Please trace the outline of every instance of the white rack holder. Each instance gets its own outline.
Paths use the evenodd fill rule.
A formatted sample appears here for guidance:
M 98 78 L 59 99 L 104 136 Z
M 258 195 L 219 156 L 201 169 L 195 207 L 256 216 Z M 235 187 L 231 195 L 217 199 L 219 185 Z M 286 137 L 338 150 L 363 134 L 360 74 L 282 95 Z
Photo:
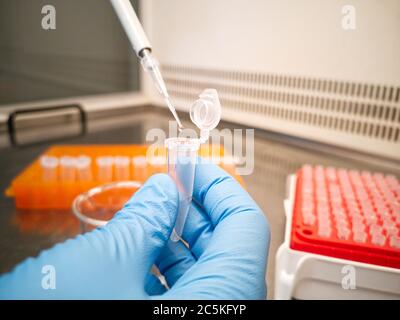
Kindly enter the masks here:
M 391 268 L 321 255 L 290 249 L 290 242 L 292 223 L 292 217 L 296 187 L 296 175 L 289 175 L 287 183 L 287 197 L 284 202 L 286 221 L 284 242 L 279 248 L 276 255 L 275 278 L 275 298 L 280 300 L 287 299 L 400 299 L 400 269 Z

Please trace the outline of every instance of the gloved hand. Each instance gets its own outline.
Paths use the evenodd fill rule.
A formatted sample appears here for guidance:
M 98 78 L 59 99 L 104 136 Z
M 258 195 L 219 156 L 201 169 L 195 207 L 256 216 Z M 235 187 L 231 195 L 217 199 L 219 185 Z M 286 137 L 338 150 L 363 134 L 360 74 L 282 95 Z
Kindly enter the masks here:
M 41 253 L 37 258 L 29 258 L 19 265 L 10 273 L 0 277 L 0 299 L 32 298 L 37 299 L 104 299 L 145 299 L 150 298 L 181 299 L 259 299 L 265 297 L 265 271 L 269 240 L 269 232 L 267 222 L 261 211 L 250 197 L 237 182 L 218 167 L 208 164 L 199 164 L 196 169 L 194 192 L 194 203 L 187 219 L 183 236 L 189 245 L 190 250 L 181 242 L 175 243 L 168 241 L 177 215 L 178 194 L 174 182 L 166 175 L 154 175 L 145 184 L 106 226 L 67 241 Z M 42 268 L 47 265 L 54 267 L 56 288 L 45 290 L 42 286 L 43 277 Z M 148 273 L 154 262 L 165 276 L 170 289 L 166 290 L 154 276 Z
M 181 242 L 168 242 L 157 261 L 157 265 L 161 273 L 165 276 L 170 289 L 164 294 L 155 298 L 169 299 L 266 299 L 265 273 L 270 239 L 269 228 L 267 221 L 261 210 L 239 183 L 217 166 L 210 164 L 198 164 L 196 168 L 193 196 L 193 203 L 187 218 L 182 237 L 188 243 L 189 249 Z

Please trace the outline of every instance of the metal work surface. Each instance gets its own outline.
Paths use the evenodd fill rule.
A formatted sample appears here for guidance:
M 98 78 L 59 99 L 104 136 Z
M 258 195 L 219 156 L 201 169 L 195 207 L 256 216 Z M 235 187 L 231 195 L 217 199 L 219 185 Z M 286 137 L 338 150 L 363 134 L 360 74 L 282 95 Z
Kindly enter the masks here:
M 272 236 L 269 256 L 267 276 L 269 289 L 268 296 L 273 297 L 273 278 L 276 252 L 284 237 L 284 219 L 283 201 L 286 195 L 286 179 L 288 174 L 292 173 L 304 163 L 328 165 L 339 167 L 378 171 L 399 175 L 400 171 L 398 163 L 370 157 L 341 149 L 309 143 L 305 141 L 263 131 L 255 130 L 255 166 L 254 171 L 251 175 L 243 177 L 248 191 L 262 209 L 269 220 Z M 49 147 L 50 143 L 45 143 L 22 147 L 5 147 L 0 150 L 0 188 L 2 192 L 0 198 L 0 272 L 7 272 L 24 259 L 31 256 L 36 256 L 40 251 L 66 239 L 72 237 L 81 232 L 79 223 L 70 211 L 24 211 L 16 210 L 12 198 L 5 197 L 4 192 L 14 177 L 45 150 Z M 135 108 L 128 114 L 89 120 L 87 133 L 83 136 L 62 140 L 58 144 L 102 144 L 125 143 L 145 143 L 146 132 L 152 128 L 168 128 L 168 120 L 172 120 L 170 114 L 164 110 L 149 108 Z M 220 128 L 240 128 L 239 126 L 228 123 L 221 123 Z M 184 125 L 189 123 L 187 115 L 182 115 Z

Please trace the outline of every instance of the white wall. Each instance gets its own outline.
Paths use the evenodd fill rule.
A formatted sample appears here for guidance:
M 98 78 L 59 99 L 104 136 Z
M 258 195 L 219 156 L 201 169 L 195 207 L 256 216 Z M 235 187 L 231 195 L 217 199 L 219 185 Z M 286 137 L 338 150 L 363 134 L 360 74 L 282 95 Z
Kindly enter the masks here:
M 178 109 L 187 110 L 201 90 L 208 86 L 218 88 L 223 105 L 222 116 L 227 120 L 265 129 L 396 159 L 400 158 L 400 1 L 396 0 L 181 0 L 143 0 L 141 3 L 145 25 L 156 54 L 162 65 L 168 88 Z M 342 29 L 342 8 L 345 4 L 355 7 L 356 30 Z M 157 104 L 163 104 L 144 76 L 145 89 Z M 368 112 L 373 109 L 381 112 Z
M 264 71 L 306 76 L 328 77 L 343 80 L 366 81 L 400 85 L 400 1 L 396 0 L 247 0 L 144 0 L 143 5 L 151 22 L 150 37 L 157 55 L 162 62 L 179 64 Z M 356 10 L 356 31 L 346 31 L 341 28 L 342 6 L 352 4 Z

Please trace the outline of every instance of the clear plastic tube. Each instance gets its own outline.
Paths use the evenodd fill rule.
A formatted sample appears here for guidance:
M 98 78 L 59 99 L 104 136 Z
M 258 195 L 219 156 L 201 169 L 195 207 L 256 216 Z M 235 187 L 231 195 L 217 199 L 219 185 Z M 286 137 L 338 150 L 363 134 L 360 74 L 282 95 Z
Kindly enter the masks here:
M 148 175 L 147 170 L 147 161 L 145 156 L 136 156 L 132 158 L 132 175 L 133 179 L 137 181 L 144 182 L 146 179 Z
M 110 156 L 99 156 L 101 157 L 97 157 L 96 161 L 97 167 L 97 179 L 100 181 L 112 181 L 113 175 L 114 158 Z
M 171 240 L 177 242 L 181 237 L 186 219 L 192 199 L 193 187 L 196 162 L 200 143 L 198 139 L 178 138 L 170 138 L 165 141 L 168 154 L 168 173 L 176 183 L 179 194 L 179 203 L 178 214 L 173 232 L 171 235 Z
M 83 156 L 79 156 L 76 160 L 76 165 L 78 180 L 83 181 L 88 181 L 92 179 L 91 162 L 92 161 L 90 157 L 82 155 Z
M 76 177 L 76 160 L 74 157 L 68 156 L 64 156 L 60 158 L 60 179 L 63 181 L 74 181 Z
M 167 105 L 174 117 L 178 125 L 179 130 L 182 130 L 183 128 L 182 124 L 174 106 L 173 105 L 170 98 L 164 81 L 161 74 L 160 70 L 158 66 L 158 61 L 154 58 L 149 50 L 143 50 L 142 54 L 141 63 L 144 69 L 150 76 L 155 86 L 159 92 L 163 97 Z
M 130 158 L 127 156 L 117 156 L 114 158 L 115 170 L 115 180 L 120 181 L 125 180 L 129 180 L 130 176 Z
M 57 168 L 59 164 L 59 161 L 57 157 L 51 156 L 45 156 L 47 155 L 40 157 L 40 164 L 42 169 L 43 179 L 44 180 L 48 181 L 52 181 L 57 180 Z

